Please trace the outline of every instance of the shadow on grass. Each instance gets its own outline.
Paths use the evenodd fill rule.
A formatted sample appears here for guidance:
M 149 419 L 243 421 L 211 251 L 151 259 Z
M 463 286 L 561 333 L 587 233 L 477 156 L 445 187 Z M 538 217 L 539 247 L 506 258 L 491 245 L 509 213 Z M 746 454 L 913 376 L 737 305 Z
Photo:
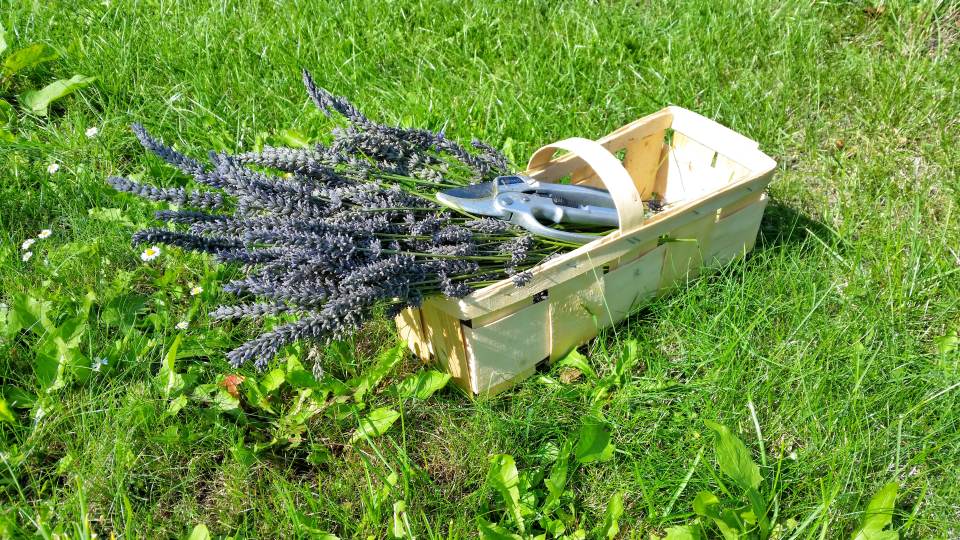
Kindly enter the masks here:
M 799 245 L 811 240 L 819 240 L 836 246 L 836 234 L 829 227 L 794 208 L 778 200 L 771 198 L 764 212 L 760 226 L 756 243 L 755 250 L 763 250 L 790 245 Z

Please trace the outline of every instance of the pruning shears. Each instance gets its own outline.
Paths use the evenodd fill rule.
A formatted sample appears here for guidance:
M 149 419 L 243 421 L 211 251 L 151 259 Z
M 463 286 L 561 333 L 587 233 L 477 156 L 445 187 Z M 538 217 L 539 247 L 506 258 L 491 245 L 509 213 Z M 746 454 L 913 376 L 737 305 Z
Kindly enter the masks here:
M 597 226 L 618 227 L 619 221 L 612 197 L 605 190 L 584 186 L 547 183 L 522 175 L 499 176 L 491 181 L 448 189 L 437 193 L 436 198 L 443 205 L 472 214 L 495 217 L 512 223 L 540 236 L 572 243 L 583 244 L 596 239 L 596 235 L 559 230 L 546 225 L 541 220 L 554 224 L 564 223 Z

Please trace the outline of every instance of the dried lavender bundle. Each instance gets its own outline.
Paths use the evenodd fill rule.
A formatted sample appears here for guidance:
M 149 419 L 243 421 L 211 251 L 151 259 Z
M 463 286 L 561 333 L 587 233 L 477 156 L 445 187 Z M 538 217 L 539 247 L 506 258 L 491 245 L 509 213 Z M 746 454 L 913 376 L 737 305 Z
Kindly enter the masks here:
M 133 242 L 170 245 L 214 255 L 218 260 L 243 265 L 246 276 L 223 286 L 243 303 L 219 307 L 212 314 L 215 319 L 254 319 L 277 315 L 296 317 L 295 321 L 266 332 L 227 354 L 234 366 L 249 362 L 262 369 L 284 347 L 296 341 L 340 339 L 356 331 L 382 307 L 391 312 L 419 304 L 428 296 L 461 297 L 494 281 L 512 277 L 517 286 L 524 286 L 532 276 L 528 269 L 571 246 L 532 236 L 502 221 L 453 212 L 436 204 L 432 194 L 447 187 L 486 180 L 508 171 L 507 160 L 491 146 L 474 140 L 471 151 L 437 132 L 381 125 L 369 119 L 348 101 L 316 86 L 308 73 L 302 73 L 310 99 L 329 116 L 335 113 L 344 118 L 348 125 L 331 130 L 332 142 L 309 149 L 271 148 L 235 156 L 210 152 L 207 164 L 187 156 L 162 143 L 138 124 L 132 129 L 144 147 L 206 188 L 194 191 L 153 187 L 115 176 L 107 180 L 114 188 L 150 200 L 176 204 L 178 208 L 158 211 L 155 216 L 169 227 L 147 229 L 134 234 Z

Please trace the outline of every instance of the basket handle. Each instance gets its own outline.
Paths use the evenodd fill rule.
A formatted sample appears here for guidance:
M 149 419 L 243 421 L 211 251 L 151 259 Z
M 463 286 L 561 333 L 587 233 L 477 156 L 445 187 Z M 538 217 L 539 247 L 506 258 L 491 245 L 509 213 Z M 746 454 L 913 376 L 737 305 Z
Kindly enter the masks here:
M 644 220 L 644 208 L 641 197 L 630 175 L 619 160 L 600 144 L 592 140 L 578 137 L 572 137 L 542 147 L 532 154 L 527 167 L 528 174 L 532 174 L 547 167 L 557 149 L 565 150 L 574 154 L 591 167 L 607 189 L 613 200 L 618 215 L 620 230 L 627 231 L 640 226 Z

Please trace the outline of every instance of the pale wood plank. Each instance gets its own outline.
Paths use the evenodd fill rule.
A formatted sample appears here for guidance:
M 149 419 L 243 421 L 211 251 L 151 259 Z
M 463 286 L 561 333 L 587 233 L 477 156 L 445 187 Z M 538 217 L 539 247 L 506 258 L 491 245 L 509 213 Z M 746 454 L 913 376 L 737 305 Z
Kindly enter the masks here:
M 462 327 L 469 365 L 471 390 L 475 393 L 487 393 L 507 383 L 514 382 L 525 374 L 532 372 L 538 363 L 548 356 L 550 348 L 550 337 L 548 321 L 549 306 L 547 302 L 541 302 L 530 306 L 490 324 L 480 327 Z
M 704 258 L 704 263 L 710 267 L 717 267 L 722 266 L 752 250 L 754 246 L 768 199 L 765 195 L 758 200 L 734 213 L 719 220 L 714 229 L 709 249 Z
M 406 342 L 412 353 L 424 361 L 431 361 L 430 349 L 425 337 L 419 309 L 409 308 L 402 311 L 395 318 L 397 328 L 399 337 Z
M 635 309 L 643 305 L 657 295 L 664 258 L 667 248 L 665 244 L 654 248 L 635 260 L 611 271 L 604 276 L 604 305 L 602 322 L 606 325 L 620 321 Z
M 699 275 L 702 266 L 703 256 L 709 248 L 709 244 L 716 221 L 716 213 L 712 213 L 676 229 L 670 235 L 671 239 L 676 240 L 664 244 L 667 248 L 664 258 L 659 287 L 663 289 L 669 289 Z
M 632 140 L 626 148 L 623 164 L 633 180 L 637 190 L 641 195 L 644 199 L 644 193 L 650 193 L 653 189 L 661 162 L 661 149 L 663 145 L 664 129 L 640 139 Z
M 421 308 L 423 323 L 431 349 L 437 362 L 446 369 L 455 383 L 468 391 L 472 391 L 469 367 L 459 320 L 437 309 L 435 303 L 429 299 Z
M 549 321 L 552 340 L 549 360 L 554 361 L 564 356 L 577 346 L 594 337 L 602 325 L 604 297 L 602 268 L 595 267 L 581 275 L 564 281 L 549 289 L 550 316 Z

